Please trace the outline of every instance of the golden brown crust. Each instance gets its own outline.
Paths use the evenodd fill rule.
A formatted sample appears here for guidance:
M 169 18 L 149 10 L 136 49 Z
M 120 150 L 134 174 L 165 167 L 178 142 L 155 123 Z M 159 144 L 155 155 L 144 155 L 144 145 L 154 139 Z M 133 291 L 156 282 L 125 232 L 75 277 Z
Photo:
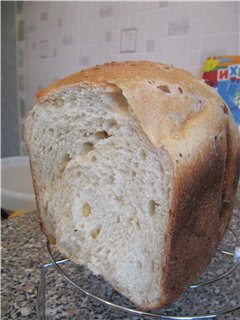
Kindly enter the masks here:
M 209 263 L 219 243 L 222 239 L 232 214 L 233 204 L 233 198 L 236 190 L 239 173 L 240 159 L 240 143 L 238 131 L 230 112 L 219 96 L 199 79 L 185 71 L 166 65 L 142 61 L 133 62 L 112 63 L 94 67 L 63 79 L 40 91 L 37 95 L 39 101 L 48 99 L 49 95 L 55 94 L 72 86 L 113 86 L 119 89 L 127 100 L 147 136 L 155 147 L 167 150 L 171 157 L 174 170 L 174 178 L 172 194 L 173 201 L 169 216 L 169 222 L 166 240 L 163 283 L 162 283 L 164 299 L 154 307 L 161 307 L 177 299 L 200 274 Z
M 97 65 L 94 67 L 81 71 L 58 81 L 43 89 L 37 93 L 37 100 L 41 100 L 46 98 L 50 93 L 61 88 L 65 88 L 69 86 L 73 86 L 84 83 L 88 83 L 105 86 L 112 83 L 115 84 L 124 83 L 128 83 L 132 81 L 140 81 L 143 79 L 169 79 L 169 81 L 175 81 L 179 83 L 183 77 L 194 77 L 189 73 L 179 69 L 177 69 L 172 66 L 151 62 L 142 61 L 127 61 L 123 62 L 116 62 L 106 63 L 102 65 Z

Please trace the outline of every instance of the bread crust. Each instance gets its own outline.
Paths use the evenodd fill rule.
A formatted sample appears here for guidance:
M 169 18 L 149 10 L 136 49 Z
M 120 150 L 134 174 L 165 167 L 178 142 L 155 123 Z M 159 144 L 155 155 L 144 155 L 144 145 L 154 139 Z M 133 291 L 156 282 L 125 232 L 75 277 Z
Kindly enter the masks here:
M 175 161 L 174 165 L 175 175 L 173 198 L 173 204 L 170 211 L 169 230 L 166 239 L 166 251 L 169 253 L 165 255 L 164 270 L 166 277 L 164 277 L 163 286 L 165 290 L 165 301 L 162 305 L 166 305 L 178 298 L 180 294 L 186 290 L 191 283 L 195 282 L 210 262 L 215 252 L 217 247 L 222 240 L 229 222 L 231 218 L 239 173 L 239 140 L 237 135 L 232 135 L 231 130 L 225 121 L 220 122 L 217 116 L 221 116 L 219 108 L 213 113 L 214 105 L 210 104 L 204 111 L 205 114 L 200 114 L 196 120 L 195 127 L 202 129 L 207 118 L 212 125 L 204 132 L 194 132 L 201 138 L 198 142 L 201 147 L 198 151 L 193 148 L 184 149 L 181 144 L 184 143 L 184 136 L 179 137 L 181 140 L 173 141 L 168 145 L 170 153 Z M 187 139 L 193 136 L 193 128 L 188 128 Z M 192 162 L 193 152 L 196 159 Z M 182 141 L 180 145 L 178 141 Z
M 114 62 L 82 71 L 57 82 L 38 92 L 36 99 L 40 102 L 73 86 L 98 86 L 107 87 L 112 86 L 121 92 L 127 100 L 147 137 L 156 148 L 164 148 L 170 155 L 174 172 L 174 178 L 172 194 L 172 204 L 169 214 L 168 230 L 165 241 L 165 256 L 161 289 L 162 300 L 148 308 L 157 308 L 162 307 L 176 300 L 203 271 L 210 262 L 218 245 L 221 241 L 231 218 L 239 174 L 240 162 L 240 140 L 238 130 L 227 106 L 214 90 L 186 71 L 167 65 L 143 61 L 132 61 L 118 63 Z M 169 118 L 169 115 L 175 115 L 180 113 L 183 120 L 179 123 Z M 199 105 L 196 105 L 197 96 L 199 96 Z M 53 235 L 47 234 L 53 242 Z M 35 189 L 37 199 L 39 191 Z

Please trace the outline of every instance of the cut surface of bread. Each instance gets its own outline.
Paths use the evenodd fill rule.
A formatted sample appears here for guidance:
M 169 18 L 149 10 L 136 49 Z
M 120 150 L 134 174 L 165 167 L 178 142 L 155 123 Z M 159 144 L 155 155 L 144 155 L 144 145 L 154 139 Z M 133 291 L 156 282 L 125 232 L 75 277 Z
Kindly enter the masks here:
M 239 169 L 239 136 L 229 110 L 219 96 L 200 80 L 183 71 L 170 66 L 145 62 L 125 62 L 98 66 L 71 76 L 49 87 L 38 94 L 38 102 L 30 113 L 26 122 L 25 135 L 30 158 L 37 203 L 43 230 L 50 239 L 54 239 L 59 250 L 76 263 L 85 265 L 96 274 L 101 274 L 113 287 L 139 306 L 146 309 L 161 307 L 176 300 L 200 274 L 209 263 L 224 234 L 231 216 Z

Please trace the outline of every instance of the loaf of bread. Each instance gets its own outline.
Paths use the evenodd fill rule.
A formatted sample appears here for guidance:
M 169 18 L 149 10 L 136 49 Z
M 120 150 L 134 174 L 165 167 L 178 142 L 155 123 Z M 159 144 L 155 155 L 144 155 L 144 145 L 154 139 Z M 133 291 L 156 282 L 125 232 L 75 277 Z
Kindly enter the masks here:
M 43 231 L 62 253 L 76 263 L 85 265 L 95 274 L 101 274 L 117 290 L 143 309 L 160 308 L 178 299 L 207 267 L 223 237 L 231 217 L 238 179 L 240 160 L 240 141 L 238 131 L 228 107 L 212 88 L 186 71 L 167 65 L 143 61 L 130 61 L 100 65 L 72 75 L 51 85 L 37 94 L 37 103 L 29 114 L 25 126 L 25 137 L 29 153 L 38 209 Z

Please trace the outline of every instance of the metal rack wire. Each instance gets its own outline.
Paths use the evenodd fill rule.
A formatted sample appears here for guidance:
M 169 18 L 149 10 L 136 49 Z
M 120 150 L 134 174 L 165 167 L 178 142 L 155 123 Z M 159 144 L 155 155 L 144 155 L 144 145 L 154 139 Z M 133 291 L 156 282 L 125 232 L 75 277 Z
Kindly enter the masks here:
M 37 314 L 38 320 L 46 320 L 46 301 L 45 297 L 46 289 L 46 278 L 47 272 L 49 268 L 54 267 L 64 280 L 80 292 L 96 300 L 106 306 L 126 312 L 135 315 L 151 317 L 156 319 L 183 320 L 211 319 L 215 319 L 217 317 L 234 311 L 240 308 L 240 304 L 235 306 L 231 306 L 216 310 L 213 312 L 207 312 L 207 310 L 205 314 L 196 313 L 195 315 L 180 316 L 172 314 L 173 315 L 168 315 L 161 313 L 156 313 L 143 311 L 132 308 L 127 307 L 111 302 L 106 299 L 100 297 L 84 289 L 80 286 L 68 276 L 61 266 L 72 262 L 67 259 L 58 260 L 56 261 L 53 255 L 51 247 L 49 242 L 47 242 L 47 249 L 51 262 L 42 266 L 41 278 L 40 279 L 37 296 Z M 219 275 L 214 277 L 209 280 L 199 282 L 194 284 L 189 288 L 194 289 L 203 286 L 210 285 L 229 275 L 234 271 L 240 266 L 240 242 L 235 232 L 229 227 L 229 231 L 233 234 L 235 244 L 235 251 L 233 252 L 223 249 L 217 249 L 225 256 L 232 256 L 232 264 L 227 270 L 223 272 Z

